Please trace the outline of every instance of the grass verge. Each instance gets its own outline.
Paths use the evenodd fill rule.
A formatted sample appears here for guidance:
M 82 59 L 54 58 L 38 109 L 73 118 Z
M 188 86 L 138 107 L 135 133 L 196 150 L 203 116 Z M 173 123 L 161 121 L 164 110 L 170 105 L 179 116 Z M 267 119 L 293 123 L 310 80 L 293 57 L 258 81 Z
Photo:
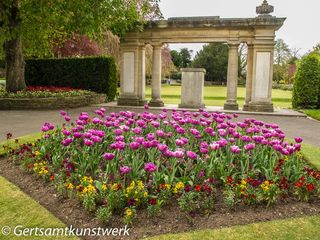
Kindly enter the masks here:
M 40 132 L 38 133 L 36 133 L 20 137 L 11 139 L 9 140 L 0 142 L 0 156 L 2 156 L 6 154 L 7 152 L 7 147 L 12 148 L 16 148 L 20 145 L 25 143 L 29 143 L 32 142 L 41 137 L 42 133 Z M 15 140 L 17 139 L 18 141 Z
M 305 114 L 306 114 L 311 117 L 315 119 L 320 121 L 320 109 L 316 109 L 312 110 L 304 110 Z
M 293 219 L 279 220 L 268 222 L 258 223 L 241 226 L 236 226 L 227 228 L 211 230 L 206 230 L 198 231 L 187 233 L 163 235 L 147 239 L 149 240 L 196 240 L 200 239 L 205 240 L 257 240 L 255 239 L 264 240 L 286 240 L 305 239 L 314 240 L 319 239 L 320 228 L 319 224 L 320 220 L 320 216 L 313 216 L 309 217 L 297 218 Z
M 5 225 L 11 228 L 11 232 L 9 236 L 4 236 L 0 231 L 0 240 L 28 240 L 33 239 L 37 240 L 48 239 L 57 239 L 61 240 L 72 239 L 79 239 L 75 237 L 55 236 L 52 237 L 48 236 L 15 236 L 13 232 L 16 226 L 16 233 L 19 234 L 22 229 L 27 227 L 30 228 L 64 228 L 66 227 L 60 220 L 55 217 L 48 211 L 43 207 L 31 198 L 24 193 L 17 187 L 8 181 L 4 178 L 0 176 L 0 183 L 1 187 L 0 196 L 0 211 L 1 215 L 0 220 L 0 226 L 1 230 Z

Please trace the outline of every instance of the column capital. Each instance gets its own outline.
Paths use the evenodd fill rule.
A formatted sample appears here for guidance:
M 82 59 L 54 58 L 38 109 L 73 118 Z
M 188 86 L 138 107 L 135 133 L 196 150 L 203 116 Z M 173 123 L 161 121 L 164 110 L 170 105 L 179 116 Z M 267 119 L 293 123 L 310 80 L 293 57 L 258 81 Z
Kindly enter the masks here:
M 161 48 L 162 48 L 163 44 L 162 42 L 158 42 L 154 43 L 156 42 L 151 42 L 150 44 L 154 49 Z
M 240 42 L 238 41 L 228 41 L 227 43 L 230 49 L 231 48 L 237 48 L 240 44 Z

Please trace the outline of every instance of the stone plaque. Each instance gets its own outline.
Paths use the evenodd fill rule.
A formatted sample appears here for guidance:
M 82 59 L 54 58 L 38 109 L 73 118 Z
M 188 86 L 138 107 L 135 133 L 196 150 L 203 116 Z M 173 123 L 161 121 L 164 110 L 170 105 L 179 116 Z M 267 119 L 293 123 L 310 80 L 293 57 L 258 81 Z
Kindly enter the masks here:
M 262 99 L 267 99 L 268 97 L 269 86 L 270 76 L 270 61 L 271 53 L 269 52 L 257 52 L 255 79 L 255 98 Z
M 127 52 L 123 54 L 124 59 L 123 60 L 123 89 L 124 93 L 134 93 L 134 79 L 135 81 L 134 74 L 135 76 L 134 67 L 135 67 L 134 64 L 135 64 L 134 57 L 135 57 L 134 52 Z

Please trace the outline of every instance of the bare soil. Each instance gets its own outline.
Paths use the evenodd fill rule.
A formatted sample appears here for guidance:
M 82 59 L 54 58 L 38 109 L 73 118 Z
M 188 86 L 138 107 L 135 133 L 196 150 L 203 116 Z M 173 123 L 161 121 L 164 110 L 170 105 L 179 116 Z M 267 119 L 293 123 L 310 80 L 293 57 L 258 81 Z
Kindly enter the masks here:
M 212 229 L 274 220 L 295 217 L 320 214 L 320 200 L 313 201 L 308 203 L 298 201 L 289 198 L 268 208 L 262 205 L 254 207 L 252 206 L 240 206 L 232 211 L 225 208 L 221 200 L 217 200 L 215 210 L 210 216 L 195 216 L 193 223 L 189 222 L 184 214 L 179 211 L 177 204 L 173 204 L 164 208 L 158 216 L 154 218 L 149 218 L 145 210 L 138 211 L 138 215 L 131 227 L 129 237 L 106 237 L 84 238 L 85 239 L 139 239 L 151 236 L 168 233 L 175 233 L 205 229 Z M 9 160 L 4 158 L 0 158 L 0 175 L 4 177 L 16 185 L 23 191 L 38 202 L 68 226 L 72 225 L 77 228 L 112 227 L 124 227 L 121 216 L 115 216 L 110 224 L 104 225 L 100 223 L 94 214 L 88 213 L 76 199 L 71 199 L 58 196 L 54 188 L 42 179 L 23 171 Z

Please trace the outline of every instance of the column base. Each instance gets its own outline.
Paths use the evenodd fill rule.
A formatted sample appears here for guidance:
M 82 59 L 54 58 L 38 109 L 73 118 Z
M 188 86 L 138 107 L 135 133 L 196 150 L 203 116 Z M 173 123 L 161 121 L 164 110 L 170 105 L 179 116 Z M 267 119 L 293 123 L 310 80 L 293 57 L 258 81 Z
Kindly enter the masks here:
M 137 98 L 133 98 L 119 97 L 117 101 L 117 105 L 122 106 L 144 106 L 147 102 L 148 101 Z
M 180 108 L 192 108 L 196 109 L 205 108 L 205 104 L 185 104 L 182 103 L 177 106 Z
M 233 103 L 227 102 L 224 104 L 224 110 L 239 110 L 239 107 L 237 103 Z
M 243 111 L 260 112 L 274 112 L 274 108 L 272 103 L 255 102 L 251 102 L 249 103 L 244 105 L 243 107 Z
M 160 99 L 153 99 L 149 101 L 148 105 L 154 107 L 164 107 L 164 102 Z

